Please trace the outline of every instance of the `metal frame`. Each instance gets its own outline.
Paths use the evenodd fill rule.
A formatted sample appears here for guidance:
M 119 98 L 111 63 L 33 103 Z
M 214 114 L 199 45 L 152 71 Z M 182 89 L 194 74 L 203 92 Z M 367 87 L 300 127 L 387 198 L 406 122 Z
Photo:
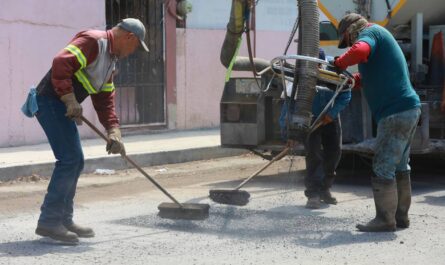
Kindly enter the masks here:
M 165 27 L 164 14 L 165 16 L 164 4 L 162 0 L 106 0 L 107 29 L 115 25 L 122 19 L 126 17 L 132 17 L 139 18 L 146 26 L 147 32 L 145 40 L 150 49 L 149 53 L 138 51 L 118 63 L 118 72 L 114 79 L 116 87 L 116 111 L 121 121 L 122 128 L 147 128 L 167 125 L 166 79 L 165 68 Z

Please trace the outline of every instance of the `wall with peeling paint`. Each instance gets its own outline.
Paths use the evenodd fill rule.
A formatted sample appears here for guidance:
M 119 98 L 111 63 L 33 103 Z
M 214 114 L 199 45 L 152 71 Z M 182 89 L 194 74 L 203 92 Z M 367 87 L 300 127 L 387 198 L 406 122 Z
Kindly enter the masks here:
M 90 28 L 105 29 L 105 5 L 103 1 L 79 0 L 75 1 L 67 0 L 0 0 L 0 79 L 2 83 L 0 102 L 0 147 L 29 144 L 46 141 L 46 138 L 36 119 L 28 119 L 21 113 L 20 108 L 24 101 L 30 86 L 37 84 L 50 67 L 54 56 L 78 31 Z M 97 124 L 96 116 L 89 99 L 83 104 L 86 116 L 92 119 Z M 83 125 L 80 132 L 84 136 L 92 136 L 91 131 Z

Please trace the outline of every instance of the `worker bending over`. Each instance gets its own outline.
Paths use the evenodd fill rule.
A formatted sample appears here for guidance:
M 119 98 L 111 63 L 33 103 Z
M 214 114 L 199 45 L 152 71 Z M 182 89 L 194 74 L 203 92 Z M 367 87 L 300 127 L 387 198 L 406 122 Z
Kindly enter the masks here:
M 374 149 L 372 186 L 376 210 L 376 217 L 366 224 L 357 225 L 358 230 L 367 232 L 394 231 L 396 227 L 403 228 L 409 227 L 408 211 L 411 203 L 411 192 L 409 159 L 410 147 L 420 115 L 420 100 L 410 82 L 407 64 L 401 49 L 391 33 L 384 28 L 376 24 L 371 24 L 363 17 L 352 12 L 341 19 L 338 30 L 340 38 L 338 48 L 352 47 L 332 62 L 341 71 L 352 65 L 358 64 L 359 73 L 355 74 L 356 84 L 359 84 L 371 110 L 373 117 L 377 124 L 377 130 L 376 143 Z
M 24 106 L 24 113 L 28 116 L 36 116 L 39 123 L 43 129 L 57 161 L 42 205 L 37 227 L 36 234 L 68 243 L 78 243 L 78 237 L 94 237 L 94 231 L 90 228 L 80 226 L 73 221 L 73 206 L 77 183 L 84 166 L 84 158 L 76 122 L 80 123 L 80 119 L 82 115 L 82 107 L 80 103 L 90 95 L 100 121 L 107 131 L 108 137 L 107 152 L 115 154 L 124 154 L 125 150 L 121 138 L 118 119 L 115 112 L 115 88 L 113 82 L 113 75 L 117 61 L 133 53 L 139 46 L 148 51 L 144 42 L 145 28 L 141 21 L 131 18 L 127 18 L 108 31 L 90 30 L 80 32 L 57 54 L 53 61 L 52 67 L 39 84 L 35 91 L 31 91 Z

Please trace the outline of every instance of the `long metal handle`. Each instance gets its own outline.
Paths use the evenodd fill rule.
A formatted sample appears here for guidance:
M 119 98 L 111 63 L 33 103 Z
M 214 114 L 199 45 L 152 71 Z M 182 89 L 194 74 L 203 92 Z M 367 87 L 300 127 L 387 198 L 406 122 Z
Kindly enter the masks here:
M 283 151 L 276 156 L 270 161 L 245 180 L 238 186 L 234 189 L 237 190 L 238 190 L 242 187 L 249 181 L 254 177 L 261 173 L 263 171 L 273 163 L 278 160 L 279 160 L 285 156 L 288 152 L 289 151 L 289 147 L 286 147 Z
M 168 192 L 155 180 L 150 176 L 140 167 L 130 158 L 126 155 L 125 154 L 121 154 L 121 156 L 125 159 L 132 165 L 150 181 L 160 190 L 174 202 L 182 208 L 184 206 L 179 202 Z M 108 142 L 108 138 L 95 126 L 88 120 L 83 116 L 81 116 L 81 120 L 84 122 L 94 131 L 102 138 L 107 142 Z

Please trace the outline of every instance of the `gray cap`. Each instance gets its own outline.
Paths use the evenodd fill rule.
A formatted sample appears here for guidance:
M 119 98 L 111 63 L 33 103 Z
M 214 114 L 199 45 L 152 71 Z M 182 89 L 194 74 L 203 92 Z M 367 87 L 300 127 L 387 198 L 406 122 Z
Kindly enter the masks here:
M 349 27 L 350 26 L 354 23 L 363 18 L 361 15 L 355 13 L 351 13 L 344 16 L 339 23 L 338 28 L 338 33 L 340 38 L 338 46 L 338 48 L 342 49 L 347 47 L 347 44 L 343 34 L 344 34 Z
M 144 24 L 138 19 L 132 18 L 126 18 L 121 21 L 121 22 L 117 24 L 117 26 L 123 29 L 136 35 L 138 38 L 144 50 L 148 52 L 149 50 L 144 41 L 145 37 L 146 31 Z

